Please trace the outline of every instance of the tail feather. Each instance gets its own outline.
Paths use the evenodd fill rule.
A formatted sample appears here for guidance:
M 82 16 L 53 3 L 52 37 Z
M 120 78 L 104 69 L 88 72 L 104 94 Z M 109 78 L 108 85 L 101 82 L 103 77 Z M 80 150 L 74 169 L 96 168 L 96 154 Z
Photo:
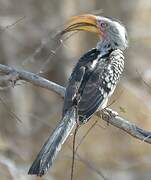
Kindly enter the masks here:
M 65 141 L 71 132 L 76 122 L 76 112 L 75 108 L 74 108 L 67 112 L 59 124 L 54 131 L 49 137 L 43 146 L 29 170 L 28 174 L 40 176 L 42 176 L 47 172 L 48 168 L 52 165 L 53 161 L 60 150 L 62 145 Z

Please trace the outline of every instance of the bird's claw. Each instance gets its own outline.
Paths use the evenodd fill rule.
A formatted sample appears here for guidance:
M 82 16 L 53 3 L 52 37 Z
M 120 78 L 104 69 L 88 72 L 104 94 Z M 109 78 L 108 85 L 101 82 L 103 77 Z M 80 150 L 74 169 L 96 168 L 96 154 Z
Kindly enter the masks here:
M 111 117 L 115 117 L 118 116 L 118 113 L 115 111 L 111 109 L 107 108 L 106 107 L 106 111 Z
M 113 109 L 110 109 L 107 108 L 103 110 L 102 113 L 102 120 L 103 118 L 106 122 L 107 120 L 107 125 L 109 125 L 110 119 L 119 115 L 118 114 L 116 111 L 111 110 Z

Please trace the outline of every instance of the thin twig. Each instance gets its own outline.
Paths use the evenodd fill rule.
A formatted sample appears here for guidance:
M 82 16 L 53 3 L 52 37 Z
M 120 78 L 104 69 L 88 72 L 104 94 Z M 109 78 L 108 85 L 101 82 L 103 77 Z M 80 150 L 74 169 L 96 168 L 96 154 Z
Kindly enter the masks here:
M 89 133 L 94 127 L 97 123 L 99 121 L 97 120 L 96 120 L 87 131 L 82 137 L 80 141 L 76 147 L 75 151 L 76 153 L 78 149 L 82 143 Z
M 92 165 L 92 161 L 91 163 L 86 160 L 83 158 L 76 152 L 76 156 L 78 157 L 79 161 L 86 165 L 90 170 L 95 172 L 99 177 L 100 175 L 100 179 L 101 178 L 104 180 L 109 180 L 109 179 L 105 177 L 103 173 Z
M 26 18 L 26 16 L 24 16 L 18 19 L 14 22 L 13 23 L 6 26 L 1 30 L 5 31 L 11 28 Z
M 6 100 L 2 100 L 4 99 L 0 97 L 0 101 L 8 111 L 11 117 L 16 119 L 17 121 L 21 123 L 22 122 L 20 118 L 15 114 L 5 101 Z
M 47 67 L 45 66 L 48 66 L 48 64 L 52 59 L 53 58 L 56 56 L 57 56 L 57 52 L 59 51 L 62 46 L 67 48 L 67 47 L 64 42 L 66 41 L 72 36 L 76 33 L 78 32 L 72 32 L 72 33 L 65 37 L 66 38 L 61 39 L 61 37 L 59 37 L 59 40 L 57 40 L 58 36 L 57 38 L 58 34 L 53 38 L 56 38 L 56 41 L 59 41 L 59 45 L 53 50 L 51 49 L 47 56 L 43 61 L 45 61 L 42 65 L 38 73 L 36 74 L 42 74 L 47 72 L 49 70 L 45 68 Z
M 90 171 L 94 171 L 99 177 L 100 175 L 100 178 L 104 179 L 102 180 L 107 180 L 107 179 L 101 171 L 101 170 L 98 169 L 93 166 L 92 163 L 90 163 L 82 157 L 81 156 L 78 152 L 75 152 L 75 156 L 78 157 L 74 159 L 77 160 L 84 164 L 86 167 L 90 169 Z M 68 148 L 73 151 L 73 148 L 68 144 L 67 143 Z
M 151 91 L 151 87 L 143 78 L 141 74 L 137 69 L 136 71 L 142 81 L 146 86 L 149 90 L 150 91 Z
M 71 180 L 73 180 L 74 171 L 75 157 L 75 147 L 76 139 L 76 135 L 80 126 L 78 125 L 80 124 L 76 123 L 76 126 L 73 137 L 73 145 L 72 149 L 73 147 L 72 152 L 72 159 L 71 172 Z

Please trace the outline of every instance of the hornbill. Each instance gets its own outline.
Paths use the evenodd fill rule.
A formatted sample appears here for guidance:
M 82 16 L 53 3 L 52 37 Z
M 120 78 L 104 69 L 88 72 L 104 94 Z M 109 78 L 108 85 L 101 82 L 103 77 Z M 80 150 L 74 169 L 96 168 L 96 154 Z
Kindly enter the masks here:
M 82 56 L 74 68 L 69 79 L 65 94 L 62 118 L 58 125 L 51 135 L 48 138 L 29 170 L 28 174 L 33 174 L 39 176 L 44 175 L 52 164 L 62 145 L 65 141 L 71 132 L 75 124 L 78 122 L 81 124 L 87 122 L 95 112 L 102 109 L 106 107 L 108 99 L 113 93 L 121 75 L 124 67 L 124 60 L 123 51 L 127 48 L 128 44 L 127 35 L 125 27 L 119 22 L 110 18 L 88 14 L 84 14 L 86 15 L 81 15 L 72 17 L 66 24 L 62 34 L 73 31 L 87 31 L 97 33 L 101 40 L 97 43 L 97 47 L 92 49 Z

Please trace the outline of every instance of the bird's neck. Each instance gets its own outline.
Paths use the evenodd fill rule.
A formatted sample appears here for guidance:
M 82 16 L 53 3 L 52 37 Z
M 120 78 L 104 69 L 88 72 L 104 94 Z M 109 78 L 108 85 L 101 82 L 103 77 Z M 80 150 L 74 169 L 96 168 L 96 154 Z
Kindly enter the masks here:
M 121 49 L 119 50 L 123 51 L 127 48 L 128 44 L 127 40 L 126 39 L 124 43 L 123 40 L 119 38 L 115 39 L 116 38 L 112 39 L 109 37 L 105 37 L 105 38 L 98 42 L 97 47 L 97 48 L 101 53 L 106 54 L 109 52 L 114 51 L 112 50 Z
M 110 41 L 101 41 L 97 43 L 97 47 L 96 48 L 100 51 L 101 55 L 102 56 L 103 56 L 110 53 L 113 49 L 112 48 Z

